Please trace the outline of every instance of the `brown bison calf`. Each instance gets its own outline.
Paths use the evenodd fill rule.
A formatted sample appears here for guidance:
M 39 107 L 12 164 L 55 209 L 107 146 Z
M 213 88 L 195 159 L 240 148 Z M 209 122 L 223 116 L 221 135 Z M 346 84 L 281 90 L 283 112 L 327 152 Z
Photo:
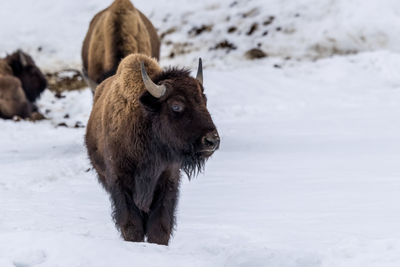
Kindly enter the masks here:
M 159 59 L 160 47 L 160 41 L 155 28 L 152 24 L 140 11 L 135 8 L 129 0 L 115 0 L 112 5 L 95 15 L 91 22 L 86 36 L 84 40 L 82 50 L 83 70 L 83 74 L 88 84 L 94 92 L 97 85 L 110 76 L 114 75 L 121 60 L 128 55 L 132 53 L 141 53 Z
M 18 50 L 5 58 L 0 60 L 0 118 L 10 119 L 15 116 L 19 116 L 23 118 L 30 117 L 32 111 L 38 111 L 34 103 L 47 86 L 47 82 L 44 76 L 40 70 L 35 64 L 32 58 L 28 55 L 20 50 Z
M 143 55 L 135 54 L 127 57 L 122 61 L 115 75 L 102 82 L 96 90 L 93 107 L 88 124 L 85 141 L 90 159 L 98 174 L 100 182 L 110 194 L 113 207 L 113 216 L 116 224 L 125 240 L 141 242 L 147 236 L 147 242 L 167 245 L 174 225 L 174 216 L 180 181 L 180 169 L 190 177 L 203 169 L 205 161 L 219 146 L 219 135 L 207 109 L 202 80 L 202 68 L 200 60 L 197 79 L 190 77 L 188 70 L 172 68 L 163 71 L 155 60 Z

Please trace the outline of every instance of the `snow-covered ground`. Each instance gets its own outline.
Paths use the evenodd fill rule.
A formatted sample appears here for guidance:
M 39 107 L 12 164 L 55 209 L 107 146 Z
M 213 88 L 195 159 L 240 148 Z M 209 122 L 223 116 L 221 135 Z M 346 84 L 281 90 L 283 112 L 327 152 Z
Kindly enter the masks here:
M 202 53 L 208 65 L 204 72 L 210 111 L 222 137 L 221 147 L 207 164 L 205 173 L 189 182 L 185 179 L 181 188 L 176 231 L 169 247 L 140 243 L 123 242 L 111 221 L 109 197 L 100 186 L 87 158 L 83 142 L 84 128 L 73 128 L 76 123 L 85 125 L 91 109 L 91 94 L 89 89 L 67 93 L 60 100 L 47 90 L 39 102 L 40 109 L 47 112 L 48 120 L 35 123 L 0 120 L 0 266 L 28 267 L 33 266 L 134 266 L 323 267 L 400 267 L 400 78 L 399 29 L 398 1 L 311 1 L 240 1 L 228 10 L 233 1 L 176 1 L 179 5 L 172 7 L 167 0 L 161 0 L 154 7 L 151 1 L 134 1 L 136 5 L 152 16 L 157 23 L 162 21 L 165 13 L 176 11 L 170 21 L 178 22 L 188 10 L 201 10 L 187 15 L 189 24 L 165 38 L 187 38 L 186 29 L 198 25 L 192 18 L 202 18 L 202 23 L 217 21 L 229 15 L 234 17 L 240 6 L 250 10 L 255 6 L 259 7 L 256 17 L 277 16 L 274 23 L 291 24 L 297 31 L 284 37 L 266 35 L 261 48 L 274 57 L 256 61 L 246 61 L 242 54 L 262 37 L 237 34 L 234 38 L 220 32 L 220 36 L 235 40 L 239 48 L 225 56 L 224 51 L 207 50 L 218 30 L 192 37 L 203 41 L 204 47 L 172 59 L 168 58 L 169 48 L 165 44 L 161 65 L 176 63 L 188 65 L 195 69 L 194 59 Z M 91 15 L 110 1 L 35 1 L 25 0 L 0 3 L 0 21 L 4 25 L 5 9 L 20 6 L 8 18 L 14 23 L 0 30 L 2 53 L 20 45 L 36 55 L 41 66 L 54 69 L 79 65 L 80 38 L 84 36 Z M 323 36 L 335 36 L 340 50 L 331 50 L 342 56 L 329 57 L 330 53 L 310 53 L 309 47 L 326 42 Z M 366 35 L 367 45 L 351 42 L 351 35 Z M 379 32 L 389 40 L 384 44 L 372 37 Z M 22 22 L 16 18 L 28 13 L 31 20 Z M 166 22 L 160 26 L 164 30 L 176 23 Z M 297 12 L 301 15 L 290 21 L 285 19 Z M 43 52 L 33 52 L 38 45 L 43 45 Z M 348 49 L 362 53 L 343 55 Z M 11 33 L 14 28 L 25 35 L 21 36 Z M 20 3 L 29 5 L 29 12 Z M 63 122 L 70 127 L 57 126 Z M 324 58 L 317 61 L 308 61 L 314 58 Z M 286 60 L 287 56 L 298 58 Z
M 216 65 L 220 68 L 235 67 L 243 63 L 245 51 L 259 46 L 270 56 L 282 58 L 305 59 L 312 59 L 328 57 L 336 54 L 343 55 L 366 51 L 373 51 L 383 49 L 400 52 L 400 9 L 400 2 L 396 0 L 222 0 L 173 0 L 159 0 L 155 1 L 135 0 L 133 4 L 145 13 L 164 37 L 161 52 L 162 57 L 161 64 L 165 66 L 172 64 L 188 65 L 196 62 L 199 56 L 207 58 L 206 65 Z M 71 67 L 79 69 L 81 63 L 80 52 L 83 39 L 87 31 L 89 23 L 95 13 L 108 6 L 113 0 L 60 0 L 56 2 L 49 0 L 16 0 L 0 2 L 0 25 L 4 25 L 0 31 L 0 56 L 17 48 L 21 48 L 32 54 L 42 68 L 48 71 L 52 71 Z M 231 50 L 226 48 L 214 49 L 217 45 L 226 40 L 237 49 Z M 194 33 L 204 26 L 204 30 L 198 34 Z M 249 36 L 253 25 L 257 26 Z M 175 55 L 172 59 L 171 52 Z

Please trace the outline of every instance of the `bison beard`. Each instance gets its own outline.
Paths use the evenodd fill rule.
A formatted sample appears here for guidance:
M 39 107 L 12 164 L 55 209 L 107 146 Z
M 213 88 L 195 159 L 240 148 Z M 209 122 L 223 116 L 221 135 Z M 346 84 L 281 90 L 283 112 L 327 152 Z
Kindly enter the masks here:
M 189 154 L 186 154 L 183 158 L 182 165 L 181 169 L 185 172 L 189 179 L 189 180 L 193 177 L 198 175 L 199 173 L 203 172 L 206 160 L 207 159 L 203 157 L 199 154 L 194 152 L 194 151 Z

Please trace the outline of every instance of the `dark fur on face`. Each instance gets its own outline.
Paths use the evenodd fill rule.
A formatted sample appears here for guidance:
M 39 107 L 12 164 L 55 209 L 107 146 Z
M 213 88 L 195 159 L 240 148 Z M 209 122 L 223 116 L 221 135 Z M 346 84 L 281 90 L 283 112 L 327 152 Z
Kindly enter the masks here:
M 47 81 L 45 77 L 39 68 L 35 64 L 32 58 L 27 54 L 20 50 L 18 50 L 12 54 L 7 56 L 5 59 L 11 68 L 12 68 L 13 74 L 16 77 L 21 81 L 23 89 L 27 98 L 30 102 L 34 103 L 47 86 Z
M 189 179 L 203 171 L 205 163 L 209 155 L 205 155 L 199 152 L 201 145 L 200 139 L 209 131 L 217 131 L 207 110 L 206 103 L 207 99 L 203 93 L 204 89 L 202 85 L 195 79 L 191 77 L 189 69 L 170 68 L 157 75 L 154 79 L 155 84 L 164 84 L 168 87 L 166 95 L 159 99 L 154 98 L 148 92 L 144 93 L 140 99 L 152 123 L 152 130 L 156 135 L 159 142 L 167 146 L 168 151 L 173 151 L 174 157 L 173 161 L 179 161 L 182 170 L 188 175 Z M 171 106 L 177 103 L 184 106 L 184 110 L 178 113 L 171 110 Z

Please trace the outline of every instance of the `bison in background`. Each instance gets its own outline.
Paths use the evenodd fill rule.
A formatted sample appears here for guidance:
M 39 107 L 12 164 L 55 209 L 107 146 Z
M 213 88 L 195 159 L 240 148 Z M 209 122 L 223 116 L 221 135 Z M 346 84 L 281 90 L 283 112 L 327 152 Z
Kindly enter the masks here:
M 17 51 L 3 59 L 0 59 L 0 118 L 10 119 L 16 116 L 24 118 L 31 117 L 33 111 L 36 119 L 41 119 L 43 116 L 37 112 L 37 109 L 34 103 L 47 86 L 47 82 L 45 77 L 29 55 L 18 49 Z
M 144 54 L 159 59 L 160 49 L 160 41 L 155 28 L 149 20 L 138 10 L 133 5 L 129 0 L 115 0 L 109 7 L 95 15 L 90 23 L 89 28 L 82 47 L 83 75 L 88 84 L 92 89 L 93 93 L 98 84 L 115 73 L 121 60 L 128 55 L 132 53 L 137 53 Z
M 197 78 L 191 78 L 187 69 L 170 68 L 163 71 L 155 60 L 143 55 L 135 54 L 127 57 L 120 64 L 116 74 L 102 82 L 95 91 L 93 108 L 88 122 L 85 140 L 89 157 L 99 176 L 99 180 L 111 197 L 115 222 L 125 240 L 130 241 L 143 242 L 146 235 L 148 242 L 167 245 L 174 226 L 176 206 L 180 181 L 180 169 L 190 177 L 203 169 L 205 162 L 219 146 L 219 135 L 207 109 L 202 80 L 202 66 L 200 60 Z
M 31 116 L 32 106 L 29 101 L 28 101 L 22 88 L 21 82 L 16 78 L 10 75 L 0 75 L 0 118 L 8 119 L 12 119 L 16 116 L 23 118 L 27 118 Z
M 8 56 L 5 59 L 5 60 L 11 68 L 14 76 L 18 78 L 22 82 L 22 87 L 28 100 L 33 104 L 38 99 L 42 92 L 46 89 L 47 85 L 47 81 L 45 77 L 41 71 L 36 65 L 32 57 L 20 50 L 19 50 Z

